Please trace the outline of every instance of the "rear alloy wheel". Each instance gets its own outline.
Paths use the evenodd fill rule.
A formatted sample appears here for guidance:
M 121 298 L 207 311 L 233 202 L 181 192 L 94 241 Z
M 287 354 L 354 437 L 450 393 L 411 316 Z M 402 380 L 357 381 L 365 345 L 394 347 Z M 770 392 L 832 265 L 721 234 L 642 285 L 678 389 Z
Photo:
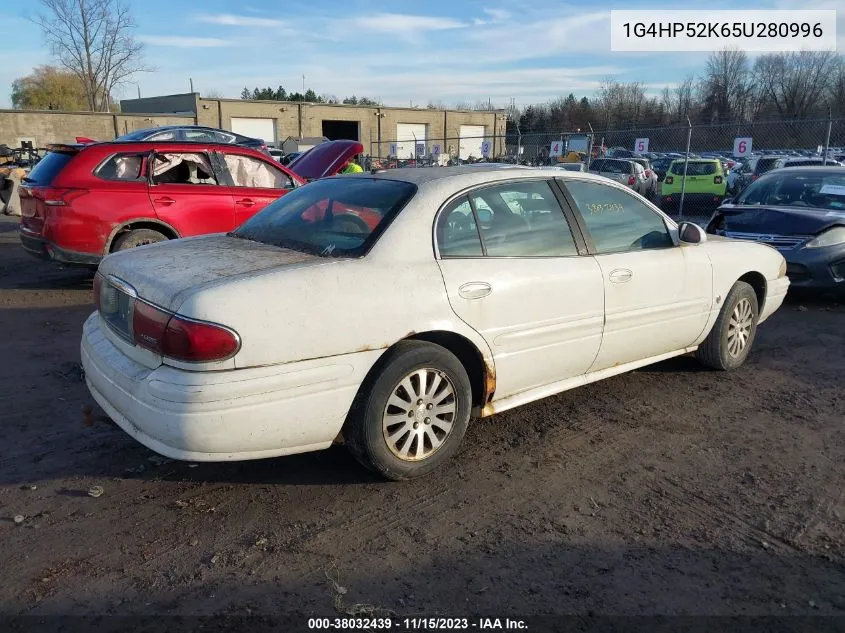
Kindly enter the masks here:
M 402 480 L 427 474 L 454 455 L 458 449 L 469 420 L 471 405 L 471 387 L 465 368 L 455 356 L 441 346 L 421 341 L 404 341 L 387 351 L 375 373 L 363 385 L 350 412 L 344 431 L 345 442 L 358 461 L 389 479 Z
M 711 331 L 696 353 L 697 359 L 706 366 L 721 370 L 730 370 L 738 367 L 744 363 L 749 353 L 756 334 L 759 307 L 756 293 L 750 285 L 744 282 L 737 282 L 730 291 Z
M 149 229 L 136 229 L 123 234 L 116 239 L 112 250 L 113 252 L 125 250 L 136 247 L 168 240 L 168 237 L 157 231 Z

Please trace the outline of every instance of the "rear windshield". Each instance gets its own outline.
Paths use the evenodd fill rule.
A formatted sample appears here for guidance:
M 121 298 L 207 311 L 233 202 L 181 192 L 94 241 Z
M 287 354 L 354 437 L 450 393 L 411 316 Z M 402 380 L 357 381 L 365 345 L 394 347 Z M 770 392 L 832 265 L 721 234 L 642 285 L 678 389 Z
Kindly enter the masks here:
M 775 167 L 780 159 L 780 157 L 775 157 L 771 158 L 760 158 L 758 161 L 755 169 L 756 173 L 761 174 L 771 170 Z
M 717 171 L 716 163 L 711 161 L 701 162 L 690 161 L 687 165 L 687 176 L 702 176 L 715 174 Z M 684 171 L 684 161 L 679 161 L 672 164 L 671 169 L 671 173 L 678 175 L 683 175 Z
M 326 257 L 360 257 L 369 250 L 387 226 L 416 192 L 416 186 L 410 183 L 383 179 L 342 176 L 313 182 L 289 193 L 269 205 L 229 235 Z
M 751 184 L 736 201 L 740 205 L 763 205 L 814 208 L 834 210 L 845 210 L 845 174 L 821 174 L 812 169 L 798 174 L 783 174 L 775 172 Z
M 24 180 L 27 184 L 42 186 L 49 186 L 62 169 L 71 161 L 76 154 L 75 153 L 55 152 L 48 152 L 43 159 L 40 160 Z
M 615 160 L 606 160 L 598 160 L 592 162 L 589 170 L 609 173 L 626 174 L 631 173 L 631 164 L 629 161 Z

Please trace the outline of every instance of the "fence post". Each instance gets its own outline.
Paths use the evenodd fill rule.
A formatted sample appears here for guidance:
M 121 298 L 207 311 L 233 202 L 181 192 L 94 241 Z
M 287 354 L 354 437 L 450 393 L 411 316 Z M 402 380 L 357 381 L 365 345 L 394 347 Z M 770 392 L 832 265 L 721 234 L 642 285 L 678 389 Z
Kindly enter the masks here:
M 823 156 L 823 165 L 826 165 L 828 157 L 829 148 L 831 132 L 832 128 L 832 116 L 831 109 L 829 106 L 828 111 L 828 122 L 825 141 L 824 143 Z
M 590 122 L 586 122 L 590 131 L 590 134 L 588 142 L 588 151 L 586 157 L 586 168 L 588 171 L 591 163 L 591 159 L 593 144 L 594 132 Z
M 691 140 L 692 125 L 689 116 L 687 116 L 688 122 L 688 130 L 686 146 L 686 151 L 684 165 L 681 194 L 679 204 L 679 213 L 678 215 L 679 219 L 683 217 L 683 209 L 685 194 L 686 182 Z

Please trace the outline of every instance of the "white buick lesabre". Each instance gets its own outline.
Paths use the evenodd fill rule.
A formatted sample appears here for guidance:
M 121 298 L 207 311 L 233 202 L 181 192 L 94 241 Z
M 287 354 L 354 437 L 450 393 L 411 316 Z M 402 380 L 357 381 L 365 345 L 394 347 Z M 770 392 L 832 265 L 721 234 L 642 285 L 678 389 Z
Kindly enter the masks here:
M 746 360 L 758 326 L 782 304 L 788 285 L 783 257 L 769 246 L 708 236 L 695 224 L 677 224 L 627 187 L 587 174 L 545 168 L 408 169 L 319 180 L 297 189 L 267 207 L 231 234 L 176 240 L 113 254 L 104 259 L 95 278 L 96 312 L 85 322 L 81 350 L 87 384 L 95 400 L 130 436 L 166 457 L 198 461 L 246 460 L 324 449 L 340 437 L 359 461 L 392 480 L 424 475 L 456 453 L 472 415 L 482 417 L 691 351 L 708 367 L 733 370 Z

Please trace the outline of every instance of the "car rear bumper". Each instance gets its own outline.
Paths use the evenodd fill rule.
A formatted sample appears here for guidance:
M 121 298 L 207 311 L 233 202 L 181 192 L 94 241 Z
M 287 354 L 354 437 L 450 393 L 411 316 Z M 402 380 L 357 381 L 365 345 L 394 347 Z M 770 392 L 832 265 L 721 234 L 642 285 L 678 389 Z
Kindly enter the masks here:
M 833 246 L 814 249 L 800 248 L 790 251 L 782 252 L 787 262 L 787 274 L 790 278 L 793 287 L 800 288 L 824 290 L 829 289 L 845 289 L 845 245 L 841 244 Z
M 84 324 L 80 351 L 87 385 L 93 397 L 114 422 L 135 439 L 157 453 L 176 459 L 195 461 L 229 461 L 265 458 L 328 448 L 338 435 L 361 382 L 380 354 L 378 350 L 268 367 L 217 371 L 185 371 L 164 365 L 151 369 L 127 357 L 103 333 L 99 314 L 93 313 Z
M 724 194 L 710 193 L 693 193 L 685 192 L 684 197 L 684 207 L 709 207 L 707 206 L 717 207 L 724 198 Z M 677 209 L 680 204 L 680 200 L 681 196 L 679 192 L 669 192 L 671 193 L 662 192 L 661 204 L 665 208 Z
M 58 247 L 53 243 L 40 237 L 34 236 L 21 231 L 19 234 L 21 245 L 28 253 L 40 259 L 50 261 L 54 261 L 69 265 L 77 266 L 96 267 L 102 258 L 100 256 L 68 250 Z

